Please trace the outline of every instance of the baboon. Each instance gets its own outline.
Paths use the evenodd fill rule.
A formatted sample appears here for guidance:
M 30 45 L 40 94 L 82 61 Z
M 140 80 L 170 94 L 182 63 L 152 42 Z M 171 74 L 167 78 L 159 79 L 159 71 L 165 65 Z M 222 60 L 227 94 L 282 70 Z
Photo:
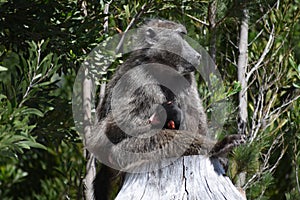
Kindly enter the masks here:
M 90 134 L 86 138 L 86 148 L 104 163 L 95 181 L 95 196 L 96 200 L 109 198 L 108 189 L 111 183 L 111 177 L 117 174 L 110 167 L 123 171 L 129 171 L 137 169 L 141 166 L 165 159 L 184 155 L 207 154 L 212 150 L 221 150 L 220 146 L 213 149 L 215 142 L 208 137 L 208 130 L 206 116 L 198 92 L 194 72 L 201 62 L 201 55 L 190 46 L 182 37 L 188 33 L 183 25 L 171 21 L 154 19 L 145 23 L 137 32 L 135 40 L 135 50 L 131 52 L 125 62 L 117 68 L 115 73 L 107 85 L 105 95 L 101 105 L 97 107 L 98 121 Z M 166 129 L 154 127 L 149 123 L 149 119 L 159 105 L 163 105 L 166 102 L 175 102 L 180 109 L 181 125 L 174 129 Z M 234 147 L 241 140 L 241 136 L 230 136 L 231 139 L 226 142 Z

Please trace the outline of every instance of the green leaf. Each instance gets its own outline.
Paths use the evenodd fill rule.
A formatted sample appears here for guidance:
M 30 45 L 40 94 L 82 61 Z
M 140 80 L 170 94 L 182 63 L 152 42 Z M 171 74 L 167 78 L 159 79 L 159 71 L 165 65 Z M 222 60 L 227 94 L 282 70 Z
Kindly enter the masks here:
M 3 71 L 7 71 L 8 69 L 8 68 L 1 66 L 0 67 L 0 72 Z
M 131 18 L 130 17 L 129 5 L 124 5 L 125 13 L 127 19 Z
M 43 117 L 44 115 L 41 111 L 35 108 L 27 108 L 21 112 L 23 113 L 21 114 L 28 114 L 28 115 L 32 114 L 36 115 L 40 117 Z
M 5 95 L 1 94 L 0 95 L 0 100 L 4 99 L 8 99 L 7 98 Z
M 37 74 L 37 75 L 33 77 L 33 80 L 37 79 L 43 76 L 42 75 L 41 73 L 39 74 Z
M 300 85 L 299 85 L 295 83 L 293 83 L 293 86 L 296 88 L 300 89 Z
M 26 140 L 28 141 L 22 141 L 18 144 L 21 146 L 26 149 L 34 148 L 38 148 L 42 149 L 47 150 L 47 147 L 41 144 L 36 142 L 37 141 L 32 141 L 28 140 L 30 141 Z

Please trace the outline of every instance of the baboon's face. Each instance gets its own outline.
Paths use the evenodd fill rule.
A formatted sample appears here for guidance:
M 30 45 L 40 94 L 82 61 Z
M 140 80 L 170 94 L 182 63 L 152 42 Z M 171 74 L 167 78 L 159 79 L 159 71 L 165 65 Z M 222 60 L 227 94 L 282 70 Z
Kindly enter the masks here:
M 186 28 L 182 25 L 171 21 L 163 20 L 152 20 L 141 27 L 138 31 L 133 43 L 136 50 L 144 49 L 143 53 L 152 61 L 160 63 L 168 66 L 174 68 L 178 72 L 183 75 L 185 75 L 195 70 L 200 64 L 201 55 L 190 46 L 188 42 L 184 38 L 187 33 Z
M 198 67 L 200 63 L 201 55 L 190 46 L 187 41 L 184 40 L 184 36 L 187 34 L 185 27 L 179 24 L 174 23 L 172 28 L 171 24 L 167 28 L 157 27 L 147 27 L 145 33 L 145 40 L 150 48 L 149 52 L 150 56 L 155 56 L 165 61 L 167 65 L 174 67 L 179 73 L 184 74 L 194 71 Z

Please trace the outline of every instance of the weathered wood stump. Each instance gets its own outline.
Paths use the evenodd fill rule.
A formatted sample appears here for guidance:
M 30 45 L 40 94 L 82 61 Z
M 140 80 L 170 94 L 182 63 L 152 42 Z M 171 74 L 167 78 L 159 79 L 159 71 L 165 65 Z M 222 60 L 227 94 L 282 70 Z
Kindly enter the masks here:
M 205 156 L 195 155 L 197 156 L 187 156 L 179 158 L 170 165 L 161 169 L 152 172 L 127 174 L 125 178 L 124 184 L 115 200 L 180 200 L 184 199 L 197 200 L 245 200 L 245 198 L 232 183 L 230 179 L 224 175 L 224 171 L 218 160 L 209 158 Z

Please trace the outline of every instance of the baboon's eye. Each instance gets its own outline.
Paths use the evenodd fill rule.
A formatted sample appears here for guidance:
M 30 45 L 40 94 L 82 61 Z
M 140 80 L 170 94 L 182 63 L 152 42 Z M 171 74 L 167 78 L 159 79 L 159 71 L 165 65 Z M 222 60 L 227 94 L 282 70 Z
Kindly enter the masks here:
M 184 29 L 182 28 L 178 28 L 174 31 L 177 33 L 183 38 L 187 33 L 188 32 Z
M 154 38 L 156 35 L 155 31 L 151 28 L 148 28 L 148 30 L 146 32 L 147 37 L 152 38 Z
M 187 33 L 184 31 L 180 31 L 179 34 L 183 39 L 184 37 L 184 35 L 185 37 Z
M 188 34 L 184 31 L 180 31 L 180 34 L 184 35 Z

